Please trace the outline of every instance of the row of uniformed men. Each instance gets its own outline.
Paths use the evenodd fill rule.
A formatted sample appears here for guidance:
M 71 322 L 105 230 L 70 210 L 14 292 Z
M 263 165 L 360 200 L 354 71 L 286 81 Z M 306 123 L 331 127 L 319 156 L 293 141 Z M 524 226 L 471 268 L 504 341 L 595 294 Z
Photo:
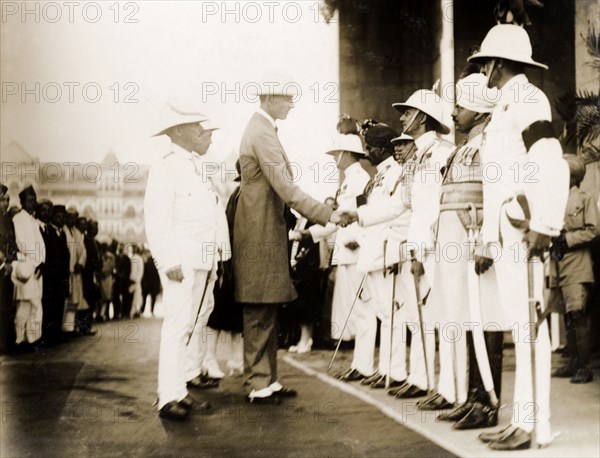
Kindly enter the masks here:
M 363 129 L 368 158 L 378 169 L 372 180 L 358 161 L 364 153 L 358 135 L 341 135 L 332 153 L 345 176 L 338 199 L 339 210 L 353 223 L 337 230 L 335 261 L 338 265 L 332 322 L 340 328 L 350 313 L 356 345 L 351 367 L 338 377 L 345 381 L 359 381 L 374 388 L 388 388 L 388 393 L 399 398 L 425 398 L 417 403 L 421 410 L 443 410 L 441 420 L 455 421 L 456 430 L 495 426 L 498 422 L 502 352 L 502 330 L 512 330 L 516 354 L 516 374 L 512 424 L 498 432 L 481 434 L 479 438 L 498 451 L 528 448 L 534 443 L 546 446 L 551 440 L 549 398 L 550 376 L 550 346 L 546 322 L 539 319 L 533 346 L 529 344 L 531 297 L 542 298 L 543 263 L 534 261 L 561 231 L 569 187 L 569 175 L 560 144 L 552 132 L 550 103 L 544 93 L 535 87 L 535 98 L 524 100 L 532 87 L 524 73 L 525 66 L 548 68 L 532 60 L 530 39 L 522 27 L 504 24 L 491 28 L 479 51 L 468 60 L 481 65 L 481 71 L 462 78 L 456 85 L 457 103 L 452 115 L 456 126 L 466 137 L 456 146 L 439 136 L 451 132 L 443 122 L 441 100 L 432 90 L 418 90 L 404 103 L 392 104 L 399 111 L 404 133 L 399 136 L 389 127 L 379 124 Z M 437 387 L 434 380 L 435 328 L 439 331 L 440 372 Z M 331 225 L 310 228 L 316 241 L 336 229 Z M 377 318 L 381 320 L 378 369 L 374 365 Z M 406 361 L 408 332 L 412 335 L 408 368 Z M 490 166 L 497 172 L 492 177 L 483 172 Z M 529 171 L 535 170 L 535 180 L 527 180 Z M 467 358 L 470 368 L 467 386 Z

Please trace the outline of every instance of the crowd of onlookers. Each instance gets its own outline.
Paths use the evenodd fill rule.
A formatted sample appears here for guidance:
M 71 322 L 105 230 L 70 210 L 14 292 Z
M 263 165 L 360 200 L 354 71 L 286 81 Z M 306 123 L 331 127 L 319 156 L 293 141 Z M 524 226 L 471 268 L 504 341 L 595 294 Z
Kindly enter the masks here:
M 134 243 L 123 243 L 114 239 L 98 241 L 98 221 L 79 215 L 76 208 L 53 203 L 48 200 L 38 200 L 33 186 L 26 187 L 19 193 L 20 207 L 10 207 L 6 186 L 0 185 L 0 353 L 27 352 L 69 341 L 73 336 L 94 336 L 93 322 L 135 318 L 143 315 L 147 301 L 152 315 L 157 297 L 161 290 L 160 279 L 149 251 Z

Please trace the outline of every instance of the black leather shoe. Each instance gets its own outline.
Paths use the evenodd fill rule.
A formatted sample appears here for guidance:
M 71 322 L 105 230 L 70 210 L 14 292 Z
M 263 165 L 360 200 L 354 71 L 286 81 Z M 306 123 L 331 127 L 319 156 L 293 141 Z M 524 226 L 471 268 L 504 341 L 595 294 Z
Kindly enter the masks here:
M 572 378 L 571 376 L 570 382 L 574 384 L 583 384 L 591 382 L 593 379 L 593 373 L 587 368 L 582 368 L 577 371 L 577 372 Z
M 368 377 L 357 370 L 355 369 L 351 369 L 346 372 L 338 377 L 338 379 L 342 381 L 349 382 L 360 381 Z
M 386 376 L 381 376 L 381 378 L 371 384 L 370 387 L 373 389 L 381 389 L 386 388 Z M 399 381 L 392 379 L 390 379 L 389 389 L 397 388 L 403 385 L 406 381 L 406 380 Z
M 363 385 L 370 385 L 375 382 L 379 380 L 382 376 L 377 370 L 375 373 L 370 376 L 365 378 L 360 382 L 362 386 Z
M 482 433 L 478 436 L 479 440 L 485 443 L 496 441 L 500 439 L 506 435 L 513 427 L 512 425 L 508 425 L 508 426 L 498 431 L 492 432 Z
M 171 401 L 164 405 L 159 411 L 159 416 L 164 419 L 176 421 L 182 421 L 188 418 L 189 414 L 189 410 L 181 405 L 176 401 Z
M 529 449 L 531 446 L 531 433 L 528 433 L 519 428 L 514 428 L 512 431 L 505 435 L 500 440 L 489 442 L 489 447 L 494 450 L 500 450 L 504 451 Z
M 387 394 L 391 396 L 395 396 L 400 392 L 405 390 L 409 385 L 407 381 L 404 381 L 401 385 L 397 387 L 391 388 L 387 391 Z
M 403 390 L 396 394 L 396 397 L 402 399 L 407 399 L 412 398 L 423 397 L 427 395 L 427 391 L 423 390 L 418 387 L 414 385 L 409 385 Z
M 273 396 L 281 398 L 290 397 L 296 397 L 298 392 L 294 389 L 283 387 L 279 390 L 275 391 L 273 391 Z
M 438 415 L 437 419 L 440 421 L 445 421 L 456 422 L 460 420 L 469 413 L 473 406 L 473 403 L 468 401 L 468 402 L 458 406 L 453 409 Z
M 187 382 L 187 387 L 196 389 L 200 389 L 219 388 L 219 379 L 215 379 L 202 375 L 200 375 Z
M 183 399 L 179 401 L 179 405 L 190 411 L 194 409 L 202 411 L 210 410 L 213 406 L 208 402 L 204 402 L 198 403 L 189 395 Z
M 468 413 L 456 423 L 453 425 L 453 429 L 462 430 L 484 428 L 497 426 L 498 422 L 498 408 L 480 402 L 476 402 Z
M 427 411 L 446 410 L 452 408 L 453 404 L 446 400 L 443 396 L 438 393 L 430 398 L 417 405 L 418 409 L 423 411 Z
M 573 377 L 577 373 L 577 369 L 575 365 L 570 361 L 568 363 L 560 367 L 552 373 L 552 377 L 564 378 L 568 378 Z

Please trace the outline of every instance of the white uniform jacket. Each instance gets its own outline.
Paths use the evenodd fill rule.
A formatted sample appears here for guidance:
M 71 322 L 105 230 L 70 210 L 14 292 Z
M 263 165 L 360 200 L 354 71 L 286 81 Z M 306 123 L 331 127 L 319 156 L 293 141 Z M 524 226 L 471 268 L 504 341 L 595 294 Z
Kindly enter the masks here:
M 562 158 L 562 150 L 558 140 L 549 136 L 543 131 L 541 135 L 536 133 L 535 125 L 551 122 L 551 107 L 546 95 L 539 89 L 530 83 L 524 73 L 514 77 L 503 86 L 500 92 L 500 98 L 492 113 L 491 120 L 484 132 L 484 141 L 481 152 L 483 173 L 484 211 L 482 238 L 483 243 L 491 243 L 500 241 L 500 216 L 505 202 L 519 193 L 526 195 L 531 213 L 530 228 L 534 231 L 553 236 L 557 236 L 563 226 L 564 216 L 569 190 L 569 177 L 568 166 Z
M 337 230 L 331 265 L 341 265 L 356 264 L 360 248 L 353 250 L 346 248 L 346 245 L 351 242 L 358 242 L 361 233 L 361 229 L 358 224 L 354 223 L 344 228 L 339 228 L 335 225 L 330 223 L 326 226 L 314 225 L 308 228 L 315 243 L 325 239 Z M 356 211 L 356 197 L 363 193 L 364 189 L 370 178 L 369 174 L 363 169 L 361 165 L 357 162 L 348 167 L 345 171 L 345 178 L 341 186 L 337 200 L 338 206 L 338 211 L 343 212 L 347 211 L 352 212 Z
M 364 273 L 383 269 L 387 263 L 386 247 L 391 228 L 390 221 L 397 217 L 400 213 L 389 212 L 388 205 L 402 171 L 401 167 L 392 156 L 377 165 L 377 173 L 374 178 L 373 187 L 367 199 L 367 204 L 358 208 L 358 224 L 363 227 L 363 232 L 359 242 L 361 249 L 357 263 L 357 270 Z
M 171 152 L 151 166 L 148 179 L 144 204 L 146 235 L 154 258 L 159 269 L 164 272 L 179 265 L 183 267 L 211 271 L 215 262 L 215 256 L 220 250 L 229 257 L 230 251 L 227 234 L 227 224 L 223 208 L 209 178 L 202 174 L 202 163 L 198 155 L 187 151 L 175 144 L 171 144 Z

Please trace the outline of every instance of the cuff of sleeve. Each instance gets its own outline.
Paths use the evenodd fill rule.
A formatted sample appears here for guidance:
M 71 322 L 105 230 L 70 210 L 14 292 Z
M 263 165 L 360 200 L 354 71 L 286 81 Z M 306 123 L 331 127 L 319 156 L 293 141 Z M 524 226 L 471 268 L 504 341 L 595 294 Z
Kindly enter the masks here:
M 540 222 L 531 220 L 530 222 L 529 229 L 536 232 L 550 236 L 558 236 L 560 233 L 560 229 L 553 228 Z

